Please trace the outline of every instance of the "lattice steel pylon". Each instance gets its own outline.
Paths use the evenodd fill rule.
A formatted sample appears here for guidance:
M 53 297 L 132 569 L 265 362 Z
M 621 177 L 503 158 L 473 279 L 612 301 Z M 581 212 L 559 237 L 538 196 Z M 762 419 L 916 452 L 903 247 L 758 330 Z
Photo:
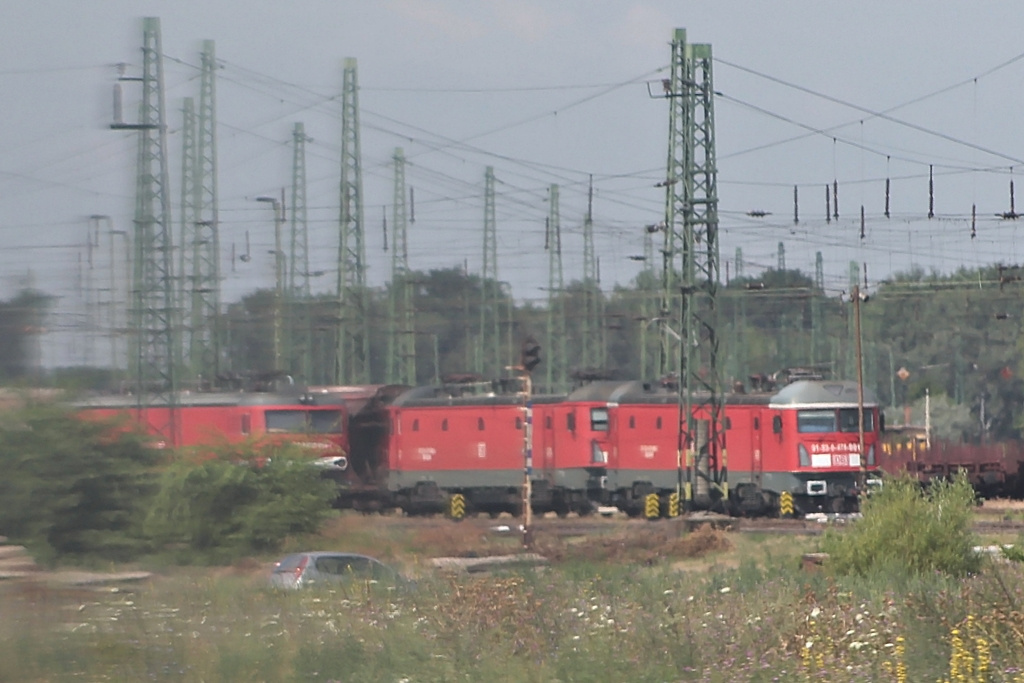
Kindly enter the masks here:
M 139 135 L 133 244 L 134 248 L 131 317 L 134 348 L 132 374 L 139 409 L 148 405 L 167 405 L 168 409 L 166 422 L 153 426 L 166 445 L 174 446 L 179 442 L 176 405 L 177 371 L 175 359 L 177 348 L 175 323 L 177 315 L 172 251 L 173 247 L 168 166 L 166 152 L 167 138 L 160 24 L 158 17 L 143 18 L 143 74 L 141 78 L 121 77 L 126 81 L 142 81 L 139 123 L 127 123 L 117 120 L 110 126 L 116 130 L 137 130 Z M 115 119 L 119 119 L 120 112 L 115 111 Z
M 290 242 L 287 298 L 290 302 L 289 330 L 293 357 L 289 359 L 292 368 L 306 384 L 315 382 L 312 376 L 313 331 L 310 313 L 311 297 L 308 232 L 308 218 L 305 145 L 311 139 L 306 135 L 303 122 L 295 122 L 293 129 L 293 155 L 291 197 Z
M 811 338 L 810 359 L 812 365 L 816 365 L 823 360 L 824 354 L 821 348 L 822 344 L 822 331 L 824 327 L 824 322 L 822 318 L 822 309 L 821 305 L 824 294 L 824 280 L 823 257 L 822 251 L 816 251 L 814 287 L 811 294 Z
M 582 368 L 589 370 L 603 369 L 605 365 L 605 356 L 603 311 L 593 233 L 593 181 L 591 176 L 588 188 L 588 204 L 583 226 L 584 249 L 583 262 L 583 284 L 584 304 L 582 334 Z
M 685 29 L 676 29 L 672 45 L 671 75 L 664 83 L 664 95 L 670 103 L 668 157 L 666 186 L 666 264 L 663 277 L 662 319 L 671 320 L 674 302 L 678 302 L 680 332 L 674 333 L 665 325 L 663 348 L 678 369 L 681 431 L 680 444 L 680 489 L 688 507 L 717 507 L 728 503 L 727 456 L 724 425 L 724 397 L 719 366 L 718 297 L 720 274 L 719 253 L 717 175 L 714 134 L 714 98 L 711 45 L 703 44 L 687 45 Z
M 214 385 L 220 370 L 220 286 L 219 206 L 216 125 L 215 48 L 213 40 L 204 40 L 201 56 L 201 71 L 195 165 L 196 215 L 192 246 L 192 269 L 187 280 L 192 285 L 189 359 L 193 372 L 206 385 Z
M 341 181 L 340 186 L 340 225 L 337 294 L 339 308 L 338 331 L 336 344 L 335 383 L 340 384 L 369 384 L 370 367 L 369 334 L 366 282 L 366 262 L 360 141 L 359 136 L 357 62 L 355 58 L 345 58 L 344 65 L 342 104 Z
M 495 179 L 493 166 L 488 166 L 485 170 L 484 212 L 483 233 L 483 264 L 481 274 L 481 298 L 478 343 L 482 351 L 477 357 L 476 372 L 480 374 L 489 373 L 493 376 L 499 376 L 503 365 L 500 347 L 501 341 L 499 328 L 501 293 L 498 277 L 496 212 L 495 203 Z
M 191 310 L 191 294 L 194 289 L 193 277 L 194 269 L 193 261 L 195 253 L 193 248 L 197 215 L 196 167 L 197 149 L 196 137 L 197 129 L 194 98 L 188 97 L 183 99 L 181 132 L 182 140 L 182 167 L 179 215 L 180 229 L 178 245 L 177 295 L 177 306 L 183 313 L 183 318 L 190 321 L 190 315 L 184 315 Z M 194 379 L 196 369 L 187 364 L 182 364 L 181 379 Z M 183 328 L 181 338 L 186 349 L 191 346 L 191 329 Z
M 386 381 L 390 384 L 404 384 L 413 387 L 416 383 L 415 333 L 415 312 L 412 299 L 413 284 L 410 280 L 407 233 L 408 225 L 405 174 L 405 158 L 402 148 L 396 148 L 393 156 L 394 166 L 392 265 L 392 275 L 389 296 L 389 327 Z
M 546 363 L 546 392 L 564 391 L 566 384 L 566 366 L 567 362 L 564 297 L 564 281 L 561 248 L 561 235 L 559 209 L 559 186 L 553 183 L 549 189 L 549 213 L 546 232 L 546 248 L 549 254 L 549 273 L 547 319 L 547 339 L 548 359 Z

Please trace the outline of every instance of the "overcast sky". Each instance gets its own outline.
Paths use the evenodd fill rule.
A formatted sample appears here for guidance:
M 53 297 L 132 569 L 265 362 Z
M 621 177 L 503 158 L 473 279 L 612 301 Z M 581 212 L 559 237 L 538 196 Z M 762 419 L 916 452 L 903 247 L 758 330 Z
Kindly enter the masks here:
M 376 285 L 388 280 L 391 255 L 384 253 L 381 223 L 392 198 L 392 156 L 399 145 L 407 156 L 406 183 L 415 190 L 415 223 L 409 227 L 411 268 L 464 266 L 476 273 L 481 265 L 484 168 L 493 165 L 498 182 L 499 279 L 512 283 L 517 299 L 544 299 L 547 281 L 544 233 L 548 184 L 559 183 L 566 281 L 582 276 L 582 226 L 589 175 L 594 175 L 594 221 L 604 289 L 636 276 L 644 225 L 661 221 L 667 136 L 667 102 L 650 96 L 648 86 L 666 74 L 673 28 L 687 28 L 689 42 L 713 45 L 722 258 L 735 274 L 735 249 L 742 246 L 745 275 L 778 265 L 778 243 L 784 243 L 786 266 L 814 274 L 815 251 L 823 252 L 827 286 L 837 294 L 846 287 L 850 260 L 867 265 L 870 284 L 915 264 L 939 271 L 1024 260 L 1015 222 L 996 217 L 1010 209 L 1010 180 L 1024 174 L 1024 4 L 1009 2 L 776 1 L 764 2 L 455 0 L 211 1 L 44 0 L 0 3 L 0 296 L 6 298 L 27 283 L 61 298 L 54 329 L 81 330 L 87 322 L 84 292 L 101 288 L 109 271 L 109 235 L 103 234 L 89 270 L 88 215 L 110 215 L 115 230 L 130 229 L 134 194 L 134 134 L 109 130 L 117 62 L 140 73 L 143 15 L 161 18 L 174 229 L 179 199 L 182 98 L 198 96 L 198 62 L 202 39 L 216 43 L 220 210 L 225 302 L 272 282 L 273 219 L 269 206 L 253 200 L 291 185 L 291 128 L 301 121 L 312 139 L 306 148 L 312 270 L 324 270 L 313 290 L 333 289 L 336 266 L 342 64 L 345 57 L 358 58 L 369 280 Z M 838 181 L 840 220 L 825 222 L 824 187 Z M 83 359 L 91 350 L 59 344 L 63 354 Z M 799 225 L 793 222 L 793 185 L 799 188 Z M 884 217 L 886 177 L 891 179 L 890 218 Z M 138 93 L 125 87 L 126 112 L 132 111 Z M 976 236 L 971 239 L 971 205 L 977 205 Z M 929 166 L 934 171 L 934 195 L 929 199 Z M 241 262 L 248 233 L 251 261 Z M 860 206 L 865 206 L 865 231 L 861 239 Z

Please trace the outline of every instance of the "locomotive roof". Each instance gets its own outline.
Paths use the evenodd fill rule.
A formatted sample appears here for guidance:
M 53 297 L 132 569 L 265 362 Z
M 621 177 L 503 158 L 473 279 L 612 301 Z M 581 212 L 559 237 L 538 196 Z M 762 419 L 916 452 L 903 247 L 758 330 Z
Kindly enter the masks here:
M 175 397 L 177 407 L 213 407 L 236 406 L 283 406 L 295 408 L 324 407 L 323 403 L 314 403 L 304 394 L 292 394 L 249 392 L 213 392 L 209 393 L 182 393 Z M 131 409 L 139 406 L 139 397 L 132 395 L 111 395 L 107 396 L 97 396 L 74 402 L 74 406 L 78 408 L 119 409 Z M 160 407 L 167 404 L 156 404 L 151 402 L 144 405 L 148 407 Z
M 589 401 L 622 404 L 673 404 L 678 402 L 678 392 L 659 384 L 653 384 L 636 380 L 631 381 L 604 381 L 594 382 L 579 388 L 568 396 L 568 401 Z M 725 402 L 731 404 L 769 404 L 771 394 L 734 394 L 725 395 Z M 707 397 L 703 394 L 695 394 L 694 401 L 698 402 Z
M 456 406 L 473 405 L 477 406 L 494 405 L 521 405 L 523 401 L 523 395 L 515 393 L 499 393 L 495 392 L 475 393 L 459 393 L 451 387 L 431 385 L 409 389 L 394 399 L 391 404 L 397 407 Z M 549 403 L 561 401 L 564 396 L 544 395 L 534 395 L 529 398 L 534 403 Z
M 826 380 L 801 380 L 788 385 L 783 388 L 772 397 L 771 402 L 772 407 L 795 406 L 836 405 L 841 404 L 846 405 L 858 403 L 858 384 L 852 381 Z M 874 406 L 878 404 L 877 396 L 870 389 L 864 388 L 864 405 Z

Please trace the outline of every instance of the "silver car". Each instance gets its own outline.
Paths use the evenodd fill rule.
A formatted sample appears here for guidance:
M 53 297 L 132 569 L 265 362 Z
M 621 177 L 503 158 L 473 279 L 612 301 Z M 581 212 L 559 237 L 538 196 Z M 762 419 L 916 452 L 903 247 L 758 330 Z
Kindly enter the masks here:
M 369 556 L 351 553 L 323 551 L 293 553 L 277 562 L 270 577 L 271 587 L 287 589 L 295 589 L 317 585 L 327 585 L 346 582 L 361 582 L 386 586 L 402 587 L 408 582 L 394 569 Z

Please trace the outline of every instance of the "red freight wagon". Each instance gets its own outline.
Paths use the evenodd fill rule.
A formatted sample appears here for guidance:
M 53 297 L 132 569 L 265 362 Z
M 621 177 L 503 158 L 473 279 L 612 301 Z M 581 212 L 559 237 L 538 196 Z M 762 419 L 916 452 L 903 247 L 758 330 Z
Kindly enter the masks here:
M 247 441 L 278 441 L 298 444 L 319 457 L 332 458 L 334 467 L 343 468 L 347 465 L 348 443 L 346 412 L 343 407 L 336 405 L 316 405 L 315 399 L 307 395 L 238 392 L 234 393 L 187 393 L 176 397 L 173 422 L 168 405 L 139 405 L 137 396 L 94 397 L 76 404 L 80 414 L 89 419 L 121 419 L 138 426 L 150 434 L 161 437 L 158 447 L 189 447 L 239 443 Z M 169 443 L 166 434 L 173 423 L 175 435 Z

